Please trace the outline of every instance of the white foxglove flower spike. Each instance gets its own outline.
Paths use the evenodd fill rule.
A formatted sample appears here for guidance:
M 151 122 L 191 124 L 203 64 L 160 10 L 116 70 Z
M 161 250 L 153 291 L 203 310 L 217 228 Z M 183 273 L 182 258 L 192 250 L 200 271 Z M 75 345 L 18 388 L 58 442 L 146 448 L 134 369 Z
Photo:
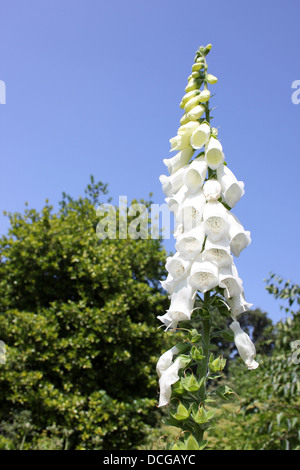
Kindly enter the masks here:
M 256 352 L 255 347 L 248 334 L 243 331 L 240 326 L 239 322 L 235 321 L 230 324 L 230 327 L 234 333 L 234 340 L 240 356 L 247 366 L 249 370 L 255 369 L 260 365 L 255 360 Z

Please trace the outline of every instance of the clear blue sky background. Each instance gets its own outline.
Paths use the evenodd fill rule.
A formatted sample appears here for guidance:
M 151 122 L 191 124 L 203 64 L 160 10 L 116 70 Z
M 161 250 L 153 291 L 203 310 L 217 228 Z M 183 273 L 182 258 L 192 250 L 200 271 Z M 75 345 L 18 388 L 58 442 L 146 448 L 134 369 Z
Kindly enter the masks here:
M 252 243 L 236 261 L 245 289 L 246 299 L 269 313 L 274 321 L 283 316 L 277 304 L 265 290 L 264 280 L 270 270 L 299 283 L 299 210 L 300 106 L 292 103 L 292 82 L 300 78 L 299 46 L 300 42 L 300 2 L 295 0 L 280 1 L 236 0 L 195 1 L 163 0 L 9 0 L 0 0 L 0 79 L 5 81 L 7 89 L 7 105 L 0 105 L 1 210 L 23 211 L 25 200 L 32 207 L 41 209 L 47 197 L 56 209 L 63 191 L 75 196 L 82 194 L 90 175 L 109 184 L 110 194 L 116 204 L 120 194 L 129 198 L 147 198 L 150 192 L 154 192 L 153 201 L 162 203 L 164 198 L 158 176 L 167 171 L 161 160 L 169 156 L 169 139 L 176 134 L 182 112 L 179 107 L 196 49 L 202 44 L 213 43 L 213 48 L 208 57 L 209 71 L 220 79 L 213 89 L 216 94 L 210 103 L 217 108 L 213 114 L 229 167 L 245 183 L 246 193 L 233 211 L 252 234 Z M 6 218 L 1 215 L 1 233 L 6 233 L 8 226 Z M 170 251 L 175 246 L 172 239 L 165 244 Z

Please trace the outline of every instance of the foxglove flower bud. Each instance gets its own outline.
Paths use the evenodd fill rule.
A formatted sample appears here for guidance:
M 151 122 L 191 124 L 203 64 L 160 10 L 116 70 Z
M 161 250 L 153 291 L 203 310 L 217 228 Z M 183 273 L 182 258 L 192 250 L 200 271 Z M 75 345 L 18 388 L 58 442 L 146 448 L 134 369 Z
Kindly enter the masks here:
M 208 83 L 213 84 L 217 83 L 218 80 L 216 76 L 215 78 L 215 76 L 211 74 L 207 74 L 207 79 Z
M 241 328 L 239 322 L 235 321 L 231 323 L 230 327 L 234 333 L 234 338 L 236 346 L 240 355 L 240 356 L 247 366 L 249 370 L 256 369 L 259 365 L 254 359 L 256 355 L 255 347 L 249 336 Z
M 185 104 L 192 98 L 200 94 L 200 90 L 196 89 L 194 90 L 189 92 L 184 95 L 180 104 L 180 107 L 183 108 L 184 108 Z
M 193 121 L 195 121 L 201 118 L 201 117 L 205 111 L 205 109 L 202 105 L 198 105 L 193 108 L 186 114 L 183 116 L 186 116 L 187 122 L 190 120 Z
M 206 199 L 206 201 L 217 201 L 221 196 L 221 186 L 219 182 L 215 179 L 210 179 L 205 182 L 203 188 L 203 193 Z
M 203 89 L 205 90 L 202 90 L 199 96 L 200 97 L 199 100 L 202 104 L 203 103 L 207 102 L 210 98 L 211 95 L 209 90 Z

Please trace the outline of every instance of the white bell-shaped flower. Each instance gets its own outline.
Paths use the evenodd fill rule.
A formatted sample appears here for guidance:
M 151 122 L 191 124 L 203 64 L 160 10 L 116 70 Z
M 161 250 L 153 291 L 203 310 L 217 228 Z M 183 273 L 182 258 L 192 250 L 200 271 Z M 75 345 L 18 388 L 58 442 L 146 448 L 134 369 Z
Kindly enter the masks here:
M 182 282 L 177 283 L 176 287 L 171 295 L 171 299 L 170 306 L 165 315 L 156 317 L 166 325 L 166 329 L 172 328 L 176 328 L 179 321 L 190 320 L 195 300 L 196 291 L 187 281 L 185 278 Z
M 244 189 L 244 184 L 242 181 L 238 181 L 236 177 L 228 167 L 224 165 L 220 165 L 217 170 L 217 177 L 221 185 L 224 198 L 225 201 L 232 209 L 235 205 L 241 198 L 245 192 Z
M 204 260 L 210 261 L 217 265 L 219 268 L 229 266 L 231 265 L 233 260 L 231 254 L 230 256 L 230 251 L 229 242 L 227 237 L 224 237 L 216 242 L 212 241 L 207 237 L 205 244 L 205 248 L 202 254 Z
M 187 166 L 181 168 L 174 173 L 169 176 L 165 175 L 160 175 L 159 179 L 162 185 L 162 189 L 166 196 L 168 197 L 172 196 L 180 189 L 183 184 L 183 178 L 188 165 L 185 165 Z
M 156 365 L 156 371 L 158 375 L 159 379 L 163 373 L 164 372 L 172 365 L 173 361 L 173 356 L 179 353 L 179 348 L 175 345 L 164 353 L 162 355 L 159 359 Z
M 190 275 L 188 281 L 193 287 L 203 293 L 204 293 L 213 288 L 217 286 L 219 282 L 218 275 L 218 268 L 213 262 L 203 260 L 202 254 L 200 254 L 193 263 L 191 267 Z
M 204 183 L 203 190 L 203 192 L 206 199 L 206 201 L 215 201 L 219 199 L 221 195 L 221 187 L 220 182 L 213 178 L 208 180 Z
M 207 164 L 212 170 L 216 170 L 221 164 L 224 160 L 224 155 L 221 143 L 215 137 L 211 136 L 205 148 L 205 159 L 206 157 Z
M 176 288 L 176 282 L 173 277 L 169 272 L 168 275 L 166 279 L 162 281 L 160 281 L 160 283 L 163 289 L 167 291 L 170 294 L 172 294 L 174 291 L 175 286 Z
M 169 197 L 165 198 L 165 202 L 166 202 L 170 211 L 174 213 L 175 216 L 179 208 L 184 201 L 186 197 L 187 189 L 187 187 L 183 184 L 180 188 L 176 193 Z
M 199 191 L 198 194 L 188 196 L 184 201 L 177 211 L 176 216 L 177 223 L 183 224 L 184 230 L 185 232 L 190 230 L 196 227 L 201 224 L 202 218 L 203 210 L 206 203 L 205 197 L 202 191 Z
M 181 125 L 178 129 L 177 134 L 180 135 L 186 135 L 190 138 L 193 132 L 198 128 L 200 124 L 199 122 L 195 122 L 191 121 L 183 125 Z
M 204 229 L 211 241 L 217 241 L 224 237 L 227 233 L 228 229 L 228 219 L 227 212 L 223 204 L 217 201 L 208 201 L 203 210 Z
M 210 136 L 211 130 L 210 126 L 208 124 L 204 122 L 192 133 L 190 140 L 190 145 L 195 149 L 199 149 L 203 147 L 207 142 Z
M 243 331 L 240 326 L 239 322 L 235 321 L 230 324 L 230 327 L 234 334 L 234 340 L 240 356 L 247 366 L 249 370 L 255 369 L 260 365 L 255 361 L 256 351 L 255 347 L 248 334 Z
M 202 249 L 205 237 L 205 234 L 203 228 L 203 223 L 201 225 L 187 232 L 183 232 L 182 234 L 178 236 L 175 246 L 176 250 L 180 253 L 180 255 L 186 259 L 194 259 L 197 255 Z
M 190 143 L 190 136 L 187 134 L 177 134 L 177 135 L 169 140 L 171 145 L 171 147 L 170 151 L 179 151 L 188 147 Z
M 192 163 L 188 165 L 185 172 L 183 177 L 184 183 L 192 195 L 201 189 L 204 183 L 206 177 L 207 171 L 207 163 L 204 157 L 197 157 Z
M 183 167 L 188 163 L 192 156 L 194 152 L 194 150 L 191 146 L 187 146 L 187 147 L 176 154 L 175 156 L 168 159 L 164 159 L 163 161 L 165 165 L 166 165 L 170 175 L 174 173 L 178 170 Z
M 251 242 L 251 237 L 249 231 L 245 231 L 240 221 L 229 211 L 227 211 L 229 225 L 228 234 L 230 241 L 230 249 L 234 256 L 239 257 L 242 250 L 249 246 Z
M 180 369 L 186 367 L 186 361 L 179 356 L 178 356 L 174 362 L 174 363 L 169 366 L 162 374 L 159 380 L 160 392 L 158 408 L 164 406 L 168 404 L 170 400 L 172 391 L 171 386 L 179 380 L 179 376 L 178 373 Z
M 243 284 L 241 279 L 238 275 L 238 272 L 233 262 L 231 265 L 219 268 L 219 287 L 225 289 L 224 292 L 225 298 L 228 299 L 232 297 L 237 296 L 243 292 Z
M 228 305 L 230 308 L 230 314 L 233 319 L 236 320 L 237 316 L 247 311 L 251 308 L 253 304 L 246 302 L 245 298 L 244 297 L 244 292 L 242 292 L 237 295 L 232 297 L 227 300 Z
M 165 267 L 166 269 L 170 274 L 174 280 L 178 280 L 186 276 L 189 270 L 191 263 L 190 261 L 185 259 L 177 252 L 174 256 L 170 257 L 167 258 Z

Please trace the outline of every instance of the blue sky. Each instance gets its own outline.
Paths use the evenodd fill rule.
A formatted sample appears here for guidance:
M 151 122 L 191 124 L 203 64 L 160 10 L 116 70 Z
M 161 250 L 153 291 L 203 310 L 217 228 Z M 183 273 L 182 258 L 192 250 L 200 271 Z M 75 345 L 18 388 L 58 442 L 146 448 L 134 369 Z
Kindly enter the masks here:
M 154 203 L 163 203 L 164 197 L 158 177 L 167 170 L 162 161 L 169 156 L 169 139 L 176 134 L 182 112 L 179 107 L 196 49 L 211 42 L 213 47 L 208 57 L 209 71 L 220 79 L 212 88 L 215 93 L 210 105 L 215 106 L 213 126 L 217 127 L 229 168 L 245 183 L 246 194 L 233 210 L 247 230 L 251 231 L 252 243 L 236 261 L 245 289 L 246 299 L 269 313 L 272 320 L 278 320 L 282 315 L 277 304 L 265 290 L 264 280 L 271 270 L 299 284 L 299 234 L 300 106 L 292 103 L 292 82 L 300 79 L 299 50 L 300 30 L 299 26 L 300 2 L 295 0 L 265 2 L 254 0 L 250 2 L 216 0 L 212 2 L 167 0 L 112 0 L 105 2 L 98 0 L 0 0 L 0 42 L 1 46 L 0 77 L 6 84 L 6 105 L 0 105 L 1 210 L 23 211 L 25 201 L 39 210 L 47 197 L 56 208 L 63 190 L 75 197 L 82 194 L 91 174 L 109 185 L 110 194 L 116 204 L 120 195 L 127 195 L 128 199 L 147 198 L 152 191 Z M 0 233 L 7 233 L 7 219 L 0 215 Z M 170 251 L 175 246 L 172 240 L 165 244 Z

